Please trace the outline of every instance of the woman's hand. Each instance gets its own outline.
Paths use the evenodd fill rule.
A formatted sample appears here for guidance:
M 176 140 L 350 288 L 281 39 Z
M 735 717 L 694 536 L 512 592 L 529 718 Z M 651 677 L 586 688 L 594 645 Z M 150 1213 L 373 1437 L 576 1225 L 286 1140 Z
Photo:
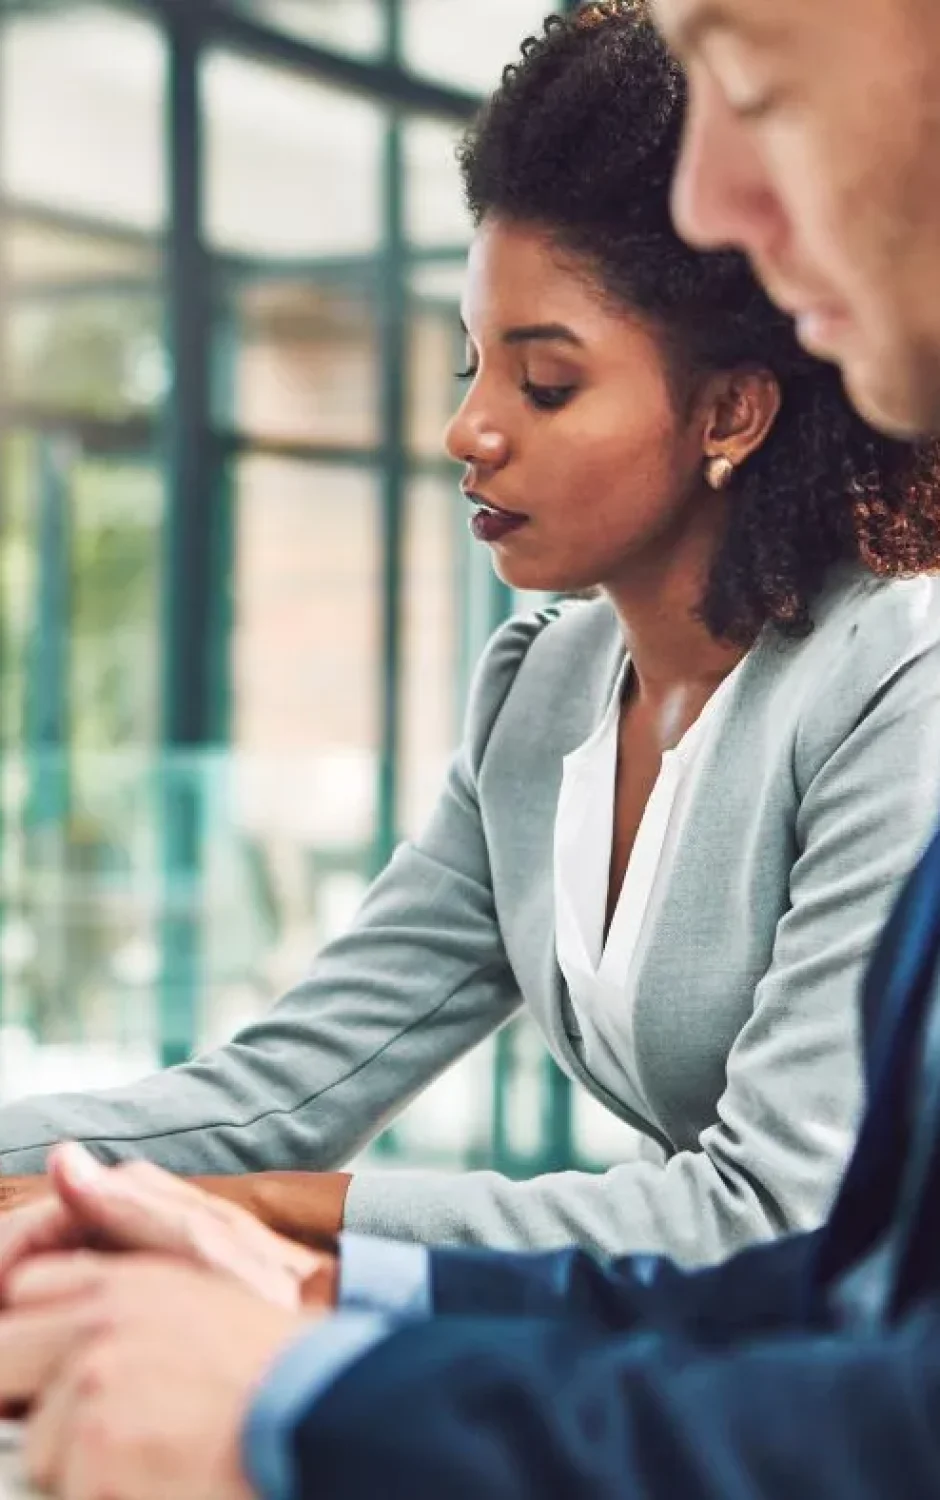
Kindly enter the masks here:
M 112 1250 L 134 1250 L 169 1255 L 237 1280 L 271 1303 L 293 1310 L 303 1307 L 335 1307 L 338 1287 L 338 1262 L 335 1251 L 312 1250 L 270 1230 L 244 1209 L 144 1161 L 104 1168 L 81 1146 L 70 1144 L 53 1149 L 48 1166 L 50 1194 L 11 1217 L 0 1240 L 0 1287 L 15 1266 L 36 1255 L 84 1247 Z

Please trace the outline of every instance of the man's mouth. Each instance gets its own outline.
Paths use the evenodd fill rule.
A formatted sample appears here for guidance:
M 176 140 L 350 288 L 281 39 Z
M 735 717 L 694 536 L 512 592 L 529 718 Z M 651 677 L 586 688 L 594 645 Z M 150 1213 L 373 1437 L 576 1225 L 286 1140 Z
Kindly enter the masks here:
M 845 331 L 849 321 L 848 314 L 844 306 L 821 299 L 814 301 L 811 296 L 803 295 L 787 290 L 773 274 L 759 270 L 772 299 L 780 309 L 794 319 L 797 335 L 800 341 L 809 352 L 825 357 L 831 357 L 833 345 Z
M 847 318 L 839 309 L 818 307 L 799 311 L 796 315 L 796 325 L 798 338 L 808 352 L 824 358 L 832 358 L 841 341 L 847 326 Z

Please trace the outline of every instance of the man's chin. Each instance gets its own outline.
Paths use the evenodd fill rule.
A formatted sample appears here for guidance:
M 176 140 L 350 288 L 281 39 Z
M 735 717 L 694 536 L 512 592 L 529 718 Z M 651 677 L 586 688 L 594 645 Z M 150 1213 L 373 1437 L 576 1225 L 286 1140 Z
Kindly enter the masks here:
M 848 395 L 859 414 L 875 428 L 892 438 L 908 441 L 940 434 L 940 358 L 935 366 L 919 372 L 896 366 L 893 370 L 886 364 L 861 366 L 850 363 L 843 370 Z

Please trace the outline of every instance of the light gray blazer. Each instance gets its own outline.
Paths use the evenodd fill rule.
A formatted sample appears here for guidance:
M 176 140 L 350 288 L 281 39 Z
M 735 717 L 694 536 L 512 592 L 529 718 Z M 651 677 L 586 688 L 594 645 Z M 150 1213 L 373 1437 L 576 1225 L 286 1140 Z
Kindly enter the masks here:
M 604 713 L 624 656 L 616 620 L 607 602 L 576 603 L 512 622 L 493 639 L 475 679 L 463 741 L 430 824 L 418 842 L 403 846 L 372 890 L 352 931 L 318 956 L 311 976 L 231 1044 L 178 1070 L 106 1095 L 41 1098 L 0 1109 L 0 1164 L 5 1172 L 39 1170 L 48 1144 L 66 1136 L 91 1142 L 104 1160 L 141 1155 L 185 1173 L 339 1166 L 433 1078 L 526 1003 L 560 1067 L 613 1111 L 666 1149 L 667 1162 L 628 1161 L 601 1175 L 565 1173 L 517 1185 L 492 1174 L 365 1173 L 354 1178 L 346 1227 L 434 1242 L 541 1248 L 575 1240 L 606 1252 L 657 1251 L 691 1264 L 714 1261 L 751 1242 L 820 1222 L 851 1144 L 861 1097 L 856 1003 L 860 975 L 901 881 L 926 841 L 940 802 L 940 582 L 885 582 L 845 569 L 819 603 L 814 634 L 794 645 L 765 632 L 735 678 L 722 726 L 705 750 L 696 797 L 687 810 L 669 888 L 645 933 L 636 994 L 635 1065 L 651 1117 L 639 1118 L 586 1070 L 579 1029 L 556 962 L 553 899 L 553 832 L 563 757 L 587 737 Z

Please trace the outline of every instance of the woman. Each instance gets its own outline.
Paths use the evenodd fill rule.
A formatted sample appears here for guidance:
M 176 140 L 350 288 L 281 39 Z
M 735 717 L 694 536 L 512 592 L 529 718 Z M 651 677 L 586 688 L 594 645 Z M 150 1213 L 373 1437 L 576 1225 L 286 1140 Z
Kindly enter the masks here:
M 657 1251 L 689 1265 L 717 1260 L 749 1243 L 819 1222 L 853 1138 L 859 1098 L 855 1000 L 860 973 L 899 885 L 931 827 L 940 791 L 940 598 L 929 572 L 940 567 L 938 453 L 885 441 L 853 416 L 834 373 L 806 356 L 736 255 L 700 256 L 680 244 L 669 223 L 668 187 L 682 126 L 683 80 L 637 7 L 617 3 L 546 23 L 470 132 L 460 158 L 476 229 L 464 305 L 469 391 L 448 432 L 478 537 L 515 587 L 601 595 L 511 622 L 490 644 L 471 695 L 465 737 L 428 830 L 395 858 L 370 894 L 352 932 L 321 955 L 311 977 L 265 1019 L 215 1054 L 116 1094 L 18 1104 L 0 1112 L 4 1170 L 38 1171 L 47 1145 L 66 1136 L 90 1142 L 105 1161 L 139 1154 L 184 1175 L 341 1164 L 433 1077 L 526 1004 L 563 1069 L 642 1135 L 643 1155 L 602 1175 L 565 1173 L 518 1184 L 487 1173 L 264 1176 L 213 1183 L 278 1229 L 303 1237 L 344 1227 L 423 1241 L 540 1247 L 576 1240 L 601 1252 Z

